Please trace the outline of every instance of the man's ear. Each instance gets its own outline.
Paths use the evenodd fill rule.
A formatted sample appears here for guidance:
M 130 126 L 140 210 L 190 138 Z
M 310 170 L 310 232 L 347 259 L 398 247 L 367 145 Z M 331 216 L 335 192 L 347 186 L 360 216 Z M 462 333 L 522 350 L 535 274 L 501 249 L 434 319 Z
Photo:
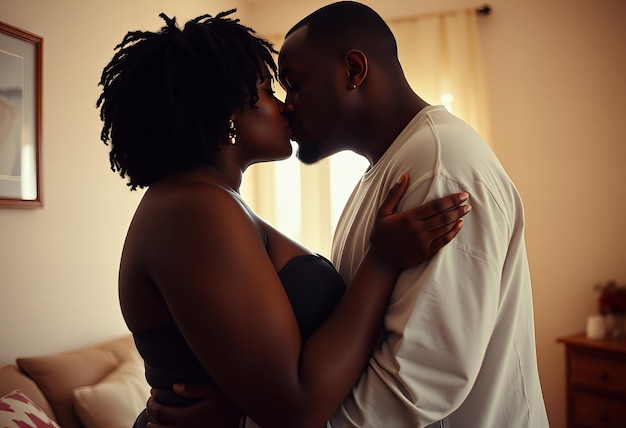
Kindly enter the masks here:
M 367 76 L 368 70 L 368 62 L 367 57 L 364 52 L 354 49 L 346 53 L 345 60 L 348 72 L 348 80 L 347 84 L 349 89 L 356 89 L 362 84 Z

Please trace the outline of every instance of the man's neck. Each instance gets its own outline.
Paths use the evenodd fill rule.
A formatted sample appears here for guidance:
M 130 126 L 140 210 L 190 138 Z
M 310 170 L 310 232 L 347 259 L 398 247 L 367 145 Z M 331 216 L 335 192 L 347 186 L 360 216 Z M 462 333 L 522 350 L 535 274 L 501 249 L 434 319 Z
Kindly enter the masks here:
M 372 166 L 377 162 L 416 115 L 423 109 L 429 105 L 418 96 L 412 92 L 406 94 L 402 99 L 397 99 L 385 106 L 381 106 L 377 107 L 376 117 L 371 119 L 376 123 L 370 130 L 365 138 L 359 152 L 368 159 Z

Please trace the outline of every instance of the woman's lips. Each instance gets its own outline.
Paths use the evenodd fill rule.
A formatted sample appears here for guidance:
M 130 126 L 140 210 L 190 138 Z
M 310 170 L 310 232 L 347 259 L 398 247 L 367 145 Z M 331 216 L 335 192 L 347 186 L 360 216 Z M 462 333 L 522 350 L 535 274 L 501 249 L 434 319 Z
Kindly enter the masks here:
M 293 140 L 297 140 L 297 136 L 299 129 L 299 125 L 291 121 L 289 123 L 289 127 L 291 131 L 292 137 Z

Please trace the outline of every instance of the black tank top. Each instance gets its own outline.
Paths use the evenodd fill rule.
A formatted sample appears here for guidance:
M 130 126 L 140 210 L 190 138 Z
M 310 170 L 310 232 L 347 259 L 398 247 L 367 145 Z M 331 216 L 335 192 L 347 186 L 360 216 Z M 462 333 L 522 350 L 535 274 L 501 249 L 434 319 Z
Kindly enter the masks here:
M 172 392 L 173 383 L 184 383 L 191 384 L 212 383 L 211 379 L 193 353 L 175 324 L 171 324 L 154 330 L 134 334 L 135 344 L 144 361 L 148 383 L 155 389 L 154 395 L 159 401 L 172 406 L 186 406 L 196 401 L 180 397 Z M 311 254 L 297 256 L 289 261 L 278 274 L 289 299 L 298 324 L 303 342 L 311 335 L 331 313 L 345 290 L 343 281 L 330 262 L 322 256 Z

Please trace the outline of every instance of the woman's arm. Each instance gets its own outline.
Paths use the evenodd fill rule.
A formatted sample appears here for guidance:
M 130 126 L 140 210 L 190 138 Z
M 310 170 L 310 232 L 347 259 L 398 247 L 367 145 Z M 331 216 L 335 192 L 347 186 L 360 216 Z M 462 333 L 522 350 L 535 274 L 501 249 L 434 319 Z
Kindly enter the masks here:
M 459 195 L 449 199 L 444 220 L 432 216 L 433 206 L 418 223 L 425 226 L 434 243 L 419 247 L 424 251 L 412 259 L 401 251 L 402 261 L 380 247 L 388 235 L 384 234 L 385 206 L 381 210 L 381 228 L 376 228 L 372 246 L 348 290 L 331 316 L 305 343 L 301 343 L 297 325 L 284 291 L 251 218 L 238 202 L 224 191 L 214 189 L 210 197 L 185 201 L 183 197 L 171 216 L 171 224 L 165 224 L 158 248 L 148 256 L 151 276 L 159 286 L 169 308 L 186 339 L 210 375 L 234 404 L 262 426 L 320 427 L 352 388 L 366 363 L 376 340 L 392 288 L 400 268 L 425 260 L 458 232 L 463 209 L 447 210 L 460 202 Z M 400 193 L 406 185 L 406 177 L 395 190 Z

